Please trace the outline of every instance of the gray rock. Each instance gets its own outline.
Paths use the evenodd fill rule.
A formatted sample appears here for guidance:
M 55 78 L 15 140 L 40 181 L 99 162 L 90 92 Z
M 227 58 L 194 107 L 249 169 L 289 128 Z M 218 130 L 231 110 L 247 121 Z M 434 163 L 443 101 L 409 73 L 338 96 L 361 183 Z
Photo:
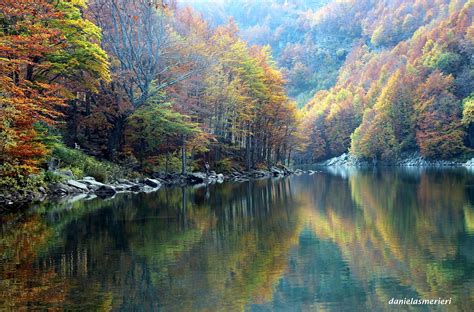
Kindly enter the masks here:
M 147 185 L 143 185 L 145 186 L 139 190 L 145 193 L 151 193 L 156 191 L 157 189 L 156 187 L 152 187 Z
M 81 190 L 88 193 L 89 189 L 86 184 L 73 180 L 68 180 L 67 183 L 68 185 Z
M 191 184 L 197 184 L 204 183 L 206 180 L 207 182 L 207 177 L 205 173 L 199 172 L 196 172 L 192 173 L 188 173 L 186 177 L 186 180 Z
M 107 197 L 111 197 L 115 195 L 117 193 L 114 187 L 109 185 L 104 185 L 95 190 L 95 194 L 100 197 L 102 198 Z
M 474 158 L 473 158 L 469 160 L 463 164 L 463 166 L 468 167 L 474 167 Z
M 271 167 L 271 172 L 274 177 L 283 176 L 285 175 L 285 172 L 282 170 L 276 167 Z
M 222 174 L 217 174 L 216 182 L 219 183 L 223 183 L 225 179 L 224 175 Z
M 86 185 L 87 185 L 88 189 L 94 191 L 101 187 L 105 185 L 104 183 L 99 182 L 92 178 L 93 179 L 85 179 L 85 178 L 81 180 L 78 180 L 78 182 L 82 183 Z
M 78 189 L 71 187 L 63 183 L 54 183 L 56 184 L 51 184 L 49 187 L 50 192 L 55 195 L 62 196 L 69 194 L 76 193 L 78 192 Z
M 153 188 L 156 188 L 161 186 L 161 184 L 158 180 L 149 178 L 147 178 L 144 180 L 144 184 Z
M 121 184 L 126 184 L 130 185 L 135 184 L 129 180 L 125 179 L 118 179 L 117 182 Z

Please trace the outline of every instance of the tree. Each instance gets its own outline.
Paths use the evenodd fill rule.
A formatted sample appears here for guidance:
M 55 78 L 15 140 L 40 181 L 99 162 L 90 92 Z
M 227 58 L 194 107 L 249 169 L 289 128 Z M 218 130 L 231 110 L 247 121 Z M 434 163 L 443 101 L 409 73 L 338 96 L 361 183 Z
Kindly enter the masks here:
M 351 149 L 354 155 L 365 158 L 372 158 L 385 160 L 389 160 L 398 155 L 400 149 L 400 145 L 395 135 L 393 115 L 391 110 L 397 95 L 397 86 L 401 71 L 397 71 L 389 80 L 373 108 L 369 108 L 365 111 L 362 123 L 355 131 L 352 137 Z
M 58 1 L 52 2 L 45 0 L 33 1 L 17 1 L 7 0 L 0 3 L 0 23 L 1 27 L 0 64 L 0 136 L 5 139 L 0 144 L 0 161 L 20 166 L 27 172 L 35 171 L 48 150 L 40 140 L 34 126 L 35 122 L 43 122 L 51 124 L 61 115 L 60 108 L 64 106 L 68 98 L 74 97 L 73 92 L 86 89 L 94 90 L 98 80 L 109 80 L 107 56 L 97 43 L 100 39 L 100 31 L 95 25 L 82 17 L 81 11 L 86 5 L 81 1 Z
M 472 95 L 464 99 L 463 102 L 462 124 L 467 130 L 469 142 L 469 147 L 474 147 L 474 94 L 472 94 Z
M 148 99 L 146 103 L 132 114 L 127 120 L 127 124 L 128 128 L 126 134 L 127 144 L 130 151 L 139 161 L 140 165 L 146 170 L 153 170 L 153 166 L 160 165 L 153 162 L 153 158 L 161 154 L 169 155 L 181 148 L 183 160 L 183 171 L 186 167 L 186 140 L 191 140 L 199 135 L 201 131 L 198 125 L 190 121 L 189 117 L 173 110 L 173 104 L 165 101 L 164 95 L 158 94 Z M 147 161 L 147 166 L 144 165 Z
M 461 106 L 459 100 L 453 95 L 451 91 L 453 87 L 453 77 L 443 75 L 440 71 L 435 71 L 418 87 L 415 103 L 415 109 L 417 114 L 416 135 L 416 139 L 421 151 L 422 155 L 432 158 L 439 157 L 445 159 L 459 155 L 464 149 L 463 139 L 465 135 L 461 127 Z

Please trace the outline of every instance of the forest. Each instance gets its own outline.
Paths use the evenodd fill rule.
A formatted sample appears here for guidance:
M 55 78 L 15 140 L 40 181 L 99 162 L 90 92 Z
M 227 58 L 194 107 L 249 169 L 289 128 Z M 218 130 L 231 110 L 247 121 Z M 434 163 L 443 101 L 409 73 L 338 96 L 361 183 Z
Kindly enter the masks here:
M 31 187 L 56 178 L 48 172 L 54 159 L 77 177 L 89 175 L 106 181 L 113 172 L 183 172 L 203 169 L 206 164 L 218 172 L 264 168 L 274 164 L 313 163 L 349 152 L 356 157 L 389 161 L 410 152 L 418 152 L 426 158 L 447 159 L 470 156 L 474 145 L 474 0 L 401 0 L 387 1 L 365 0 L 275 0 L 271 1 L 227 0 L 217 1 L 175 0 L 3 0 L 0 6 L 0 189 Z
M 287 89 L 289 96 L 297 101 L 302 113 L 300 151 L 296 157 L 298 163 L 313 163 L 349 152 L 359 158 L 384 160 L 388 161 L 407 153 L 418 152 L 428 159 L 452 159 L 458 157 L 471 157 L 474 140 L 472 121 L 474 82 L 473 56 L 474 58 L 474 1 L 446 0 L 405 0 L 383 1 L 370 0 L 310 1 L 222 1 L 218 9 L 207 6 L 205 1 L 191 0 L 199 10 L 212 17 L 215 24 L 223 23 L 225 16 L 233 16 L 242 28 L 242 36 L 250 42 L 259 44 L 266 43 L 272 47 L 276 59 L 287 79 Z
M 172 171 L 201 168 L 206 161 L 222 172 L 235 165 L 250 168 L 263 163 L 286 163 L 295 144 L 298 113 L 295 103 L 285 94 L 285 79 L 273 60 L 269 47 L 250 45 L 239 37 L 237 25 L 231 21 L 218 27 L 210 27 L 201 16 L 188 7 L 179 7 L 174 2 L 109 0 L 86 1 L 74 0 L 49 1 L 7 0 L 0 4 L 1 43 L 0 48 L 1 106 L 0 129 L 0 152 L 1 172 L 4 186 L 44 169 L 50 155 L 70 165 L 74 175 L 100 174 L 100 165 L 78 154 L 82 153 L 134 170 L 143 172 Z M 91 163 L 90 167 L 75 163 L 75 158 Z

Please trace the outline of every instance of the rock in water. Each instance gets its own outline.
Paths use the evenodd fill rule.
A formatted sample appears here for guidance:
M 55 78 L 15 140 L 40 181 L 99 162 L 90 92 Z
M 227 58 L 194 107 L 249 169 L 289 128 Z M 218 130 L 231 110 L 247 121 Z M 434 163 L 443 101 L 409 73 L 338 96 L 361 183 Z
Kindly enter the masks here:
M 146 179 L 145 179 L 143 183 L 148 186 L 153 187 L 151 188 L 156 188 L 161 186 L 161 184 L 158 180 L 149 178 L 148 178 Z
M 463 166 L 468 167 L 474 167 L 474 158 L 470 159 L 470 160 L 463 164 Z
M 104 185 L 95 190 L 95 194 L 100 197 L 104 198 L 106 197 L 110 197 L 114 196 L 117 193 L 113 186 L 108 185 Z
M 197 172 L 193 173 L 189 173 L 186 178 L 190 184 L 197 184 L 204 183 L 206 180 L 207 182 L 207 177 L 205 173 Z

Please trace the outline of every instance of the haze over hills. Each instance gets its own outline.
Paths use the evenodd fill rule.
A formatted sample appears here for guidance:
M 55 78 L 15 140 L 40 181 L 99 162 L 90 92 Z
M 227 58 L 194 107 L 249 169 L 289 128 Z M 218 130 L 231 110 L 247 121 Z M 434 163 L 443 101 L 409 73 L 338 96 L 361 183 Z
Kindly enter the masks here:
M 300 106 L 306 102 L 314 95 L 315 91 L 329 88 L 335 84 L 338 70 L 343 62 L 352 42 L 352 38 L 339 38 L 337 33 L 326 32 L 324 36 L 316 33 L 317 29 L 312 25 L 312 20 L 320 8 L 327 4 L 332 0 L 266 0 L 262 1 L 236 0 L 207 1 L 203 0 L 186 0 L 178 2 L 182 5 L 190 5 L 199 12 L 213 25 L 222 25 L 232 18 L 239 27 L 241 36 L 251 44 L 270 45 L 275 59 L 284 72 L 288 80 L 287 88 L 290 96 L 297 100 Z

